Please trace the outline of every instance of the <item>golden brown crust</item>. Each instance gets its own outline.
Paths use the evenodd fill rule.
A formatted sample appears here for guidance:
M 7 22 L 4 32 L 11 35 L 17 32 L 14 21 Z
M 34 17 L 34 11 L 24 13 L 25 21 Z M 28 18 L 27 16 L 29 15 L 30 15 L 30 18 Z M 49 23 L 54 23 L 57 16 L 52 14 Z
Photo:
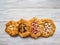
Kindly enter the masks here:
M 16 22 L 12 20 L 7 22 L 6 25 L 5 31 L 11 36 L 14 36 L 19 35 L 21 37 L 26 37 L 31 36 L 31 37 L 36 39 L 37 38 L 41 36 L 45 37 L 49 37 L 53 35 L 55 31 L 56 27 L 54 23 L 51 19 L 47 18 L 39 19 L 35 17 L 34 17 L 28 21 L 24 19 L 20 19 L 20 20 Z
M 31 37 L 33 37 L 33 38 L 37 38 L 41 36 L 41 34 L 42 33 L 41 30 L 42 30 L 41 21 L 38 18 L 34 17 L 31 20 L 28 21 L 30 22 L 30 28 L 31 28 L 30 35 Z M 36 22 L 36 24 L 33 25 L 37 25 L 38 27 L 32 26 L 33 23 Z M 36 28 L 34 29 L 34 28 Z M 37 33 L 35 34 L 35 33 Z M 33 28 L 32 28 L 33 27 Z M 36 30 L 35 30 L 36 29 Z
M 53 35 L 56 28 L 55 24 L 54 23 L 51 19 L 47 18 L 43 18 L 45 19 L 41 19 L 43 27 L 42 36 L 44 37 L 48 37 Z
M 21 36 L 21 37 L 26 37 L 29 36 L 30 33 L 30 26 L 29 26 L 29 22 L 26 20 L 25 19 L 22 19 L 18 21 L 19 27 L 18 27 L 18 30 L 19 30 L 19 36 Z M 19 28 L 22 28 L 22 29 L 19 29 Z M 23 25 L 23 26 L 22 25 Z M 21 27 L 22 26 L 22 27 Z M 25 26 L 25 27 L 24 27 Z
M 8 22 L 7 21 L 5 31 L 11 36 L 16 36 L 18 33 L 18 27 L 17 29 L 18 25 L 15 21 L 12 20 Z

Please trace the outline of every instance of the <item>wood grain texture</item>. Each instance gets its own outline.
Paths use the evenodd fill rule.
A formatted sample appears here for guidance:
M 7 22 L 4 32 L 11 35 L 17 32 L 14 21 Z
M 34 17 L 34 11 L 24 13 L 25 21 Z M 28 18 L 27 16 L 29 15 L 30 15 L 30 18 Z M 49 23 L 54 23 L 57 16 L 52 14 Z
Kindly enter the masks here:
M 60 45 L 60 0 L 0 0 L 0 45 Z M 7 21 L 13 19 L 13 20 L 17 20 L 21 18 L 29 19 L 33 17 L 35 16 L 39 18 L 50 18 L 55 22 L 56 26 L 56 30 L 53 36 L 48 38 L 43 38 L 41 37 L 37 39 L 27 38 L 20 38 L 19 36 L 15 37 L 10 37 L 5 31 L 5 25 Z
M 16 44 L 21 45 L 45 45 L 43 44 L 48 45 L 59 45 L 60 43 L 60 35 L 59 37 L 60 33 L 60 29 L 59 31 L 60 27 L 58 26 L 60 26 L 60 22 L 55 22 L 56 28 L 56 30 L 53 36 L 48 38 L 45 38 L 41 37 L 37 39 L 33 39 L 29 37 L 30 38 L 22 38 L 18 36 L 16 37 L 10 37 L 5 31 L 5 27 L 6 21 L 1 21 L 0 24 L 0 45 L 18 45 Z
M 17 8 L 60 8 L 60 0 L 0 0 L 0 9 L 7 9 L 14 8 L 12 9 Z
M 0 14 L 0 21 L 5 21 L 13 19 L 13 20 L 17 20 L 21 18 L 23 18 L 27 19 L 31 18 L 35 16 L 40 18 L 44 18 L 48 17 L 53 19 L 55 21 L 60 21 L 60 9 L 43 9 L 33 8 L 21 9 L 11 9 L 13 8 L 10 9 L 6 10 L 8 9 L 1 11 L 0 12 L 1 16 Z

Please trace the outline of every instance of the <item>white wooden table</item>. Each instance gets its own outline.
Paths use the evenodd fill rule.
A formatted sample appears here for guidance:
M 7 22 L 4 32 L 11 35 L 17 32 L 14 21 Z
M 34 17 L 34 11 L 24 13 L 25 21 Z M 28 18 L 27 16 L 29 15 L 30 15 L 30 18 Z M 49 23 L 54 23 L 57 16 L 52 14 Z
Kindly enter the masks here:
M 0 0 L 0 45 L 60 45 L 60 1 L 58 0 Z M 48 38 L 43 38 L 41 37 L 37 39 L 27 38 L 20 38 L 19 36 L 15 37 L 10 37 L 5 31 L 5 27 L 6 21 L 13 19 L 14 20 L 19 20 L 21 18 L 29 19 L 33 17 L 35 16 L 39 18 L 50 18 L 55 22 L 56 26 L 56 30 L 53 36 Z

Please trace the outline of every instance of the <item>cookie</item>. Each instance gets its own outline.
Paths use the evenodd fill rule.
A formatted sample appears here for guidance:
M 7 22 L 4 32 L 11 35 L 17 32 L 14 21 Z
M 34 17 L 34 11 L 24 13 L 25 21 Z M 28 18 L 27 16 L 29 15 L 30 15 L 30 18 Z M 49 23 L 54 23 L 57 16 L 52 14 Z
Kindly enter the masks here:
M 44 37 L 48 37 L 53 35 L 55 31 L 56 27 L 53 21 L 52 20 L 47 18 L 48 19 L 45 18 L 43 19 L 41 19 L 43 28 L 42 35 Z
M 29 22 L 27 20 L 23 19 L 22 19 L 18 21 L 19 26 L 18 27 L 19 36 L 22 37 L 28 37 L 30 33 L 30 29 Z
M 42 29 L 41 22 L 38 18 L 34 17 L 30 20 L 29 19 L 31 31 L 30 34 L 31 37 L 36 39 L 36 38 L 40 37 L 42 32 L 41 31 Z
M 16 36 L 18 33 L 18 27 L 17 29 L 18 25 L 17 22 L 16 22 L 12 20 L 8 22 L 7 22 L 5 31 L 11 36 Z

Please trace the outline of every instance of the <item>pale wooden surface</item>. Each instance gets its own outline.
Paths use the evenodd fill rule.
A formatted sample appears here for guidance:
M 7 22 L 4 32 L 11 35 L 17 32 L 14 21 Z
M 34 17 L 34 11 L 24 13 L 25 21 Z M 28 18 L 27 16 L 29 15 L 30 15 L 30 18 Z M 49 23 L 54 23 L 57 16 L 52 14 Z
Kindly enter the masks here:
M 58 0 L 0 0 L 0 45 L 60 45 L 60 26 L 59 28 L 60 24 L 60 1 Z M 28 19 L 32 18 L 33 17 L 35 16 L 39 18 L 47 18 L 45 17 L 49 18 L 53 18 L 51 19 L 55 22 L 56 26 L 56 30 L 53 36 L 48 38 L 43 38 L 41 37 L 35 40 L 36 39 L 28 38 L 24 39 L 19 37 L 20 36 L 14 37 L 16 38 L 10 37 L 5 31 L 4 32 L 5 28 L 6 21 L 13 19 L 13 20 L 17 20 L 23 17 L 23 18 Z

